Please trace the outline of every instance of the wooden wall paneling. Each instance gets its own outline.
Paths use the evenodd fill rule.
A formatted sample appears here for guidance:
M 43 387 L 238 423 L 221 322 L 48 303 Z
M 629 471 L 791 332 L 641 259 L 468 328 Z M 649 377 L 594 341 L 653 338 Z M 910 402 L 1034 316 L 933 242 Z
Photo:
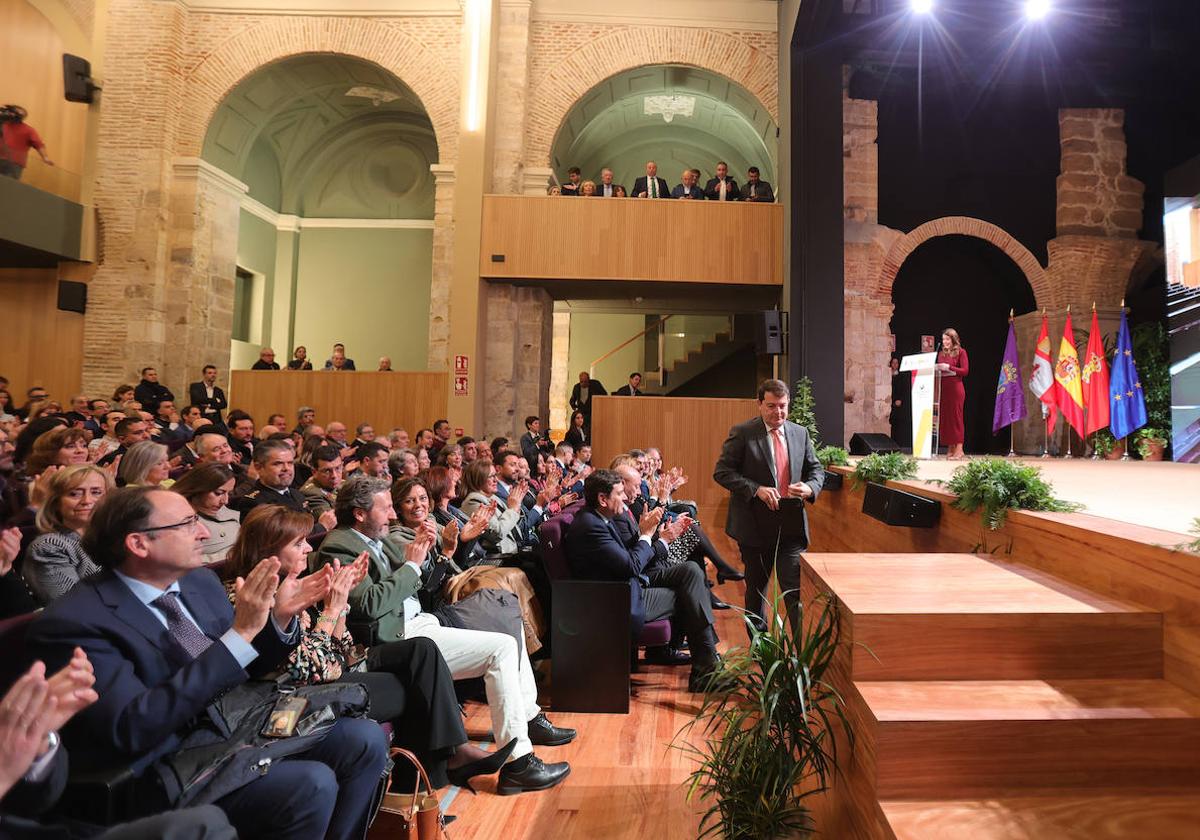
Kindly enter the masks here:
M 732 284 L 781 285 L 783 279 L 782 256 L 782 205 L 654 200 L 573 201 L 559 197 L 489 195 L 484 197 L 480 274 L 488 278 L 547 279 L 595 279 L 696 282 Z M 504 255 L 504 262 L 493 262 L 492 255 Z
M 22 180 L 30 185 L 74 201 L 79 201 L 86 140 L 87 104 L 66 102 L 63 96 L 62 53 L 70 52 L 54 25 L 26 0 L 0 0 L 0 103 L 21 104 L 28 112 L 27 122 L 36 129 L 47 146 L 47 154 L 55 164 L 54 168 L 44 165 L 34 150 L 30 151 L 28 166 Z
M 666 467 L 680 466 L 690 480 L 674 494 L 677 498 L 696 500 L 703 524 L 710 533 L 724 530 L 729 493 L 713 481 L 712 474 L 729 428 L 756 415 L 757 409 L 755 399 L 597 397 L 593 406 L 593 466 L 606 467 L 616 455 L 634 448 L 655 447 L 661 449 Z
M 366 422 L 373 424 L 377 435 L 384 436 L 394 427 L 404 427 L 412 436 L 419 428 L 431 426 L 435 420 L 446 416 L 448 381 L 446 372 L 352 372 L 336 373 L 321 371 L 232 371 L 229 398 L 230 407 L 247 410 L 259 425 L 264 424 L 271 413 L 282 413 L 294 425 L 298 406 L 305 405 L 313 407 L 320 426 L 336 419 L 346 424 L 352 434 L 357 423 Z
M 0 374 L 10 379 L 10 391 L 17 407 L 25 403 L 25 391 L 34 386 L 44 386 L 52 398 L 67 406 L 69 399 L 81 389 L 84 319 L 82 314 L 57 310 L 58 271 L 53 268 L 0 269 L 0 310 L 3 314 L 3 339 L 0 343 Z

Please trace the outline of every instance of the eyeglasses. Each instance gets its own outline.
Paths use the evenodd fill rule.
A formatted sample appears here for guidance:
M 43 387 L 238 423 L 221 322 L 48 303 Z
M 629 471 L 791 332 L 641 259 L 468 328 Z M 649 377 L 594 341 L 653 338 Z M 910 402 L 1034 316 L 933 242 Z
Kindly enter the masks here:
M 138 533 L 150 533 L 179 528 L 189 528 L 194 529 L 199 522 L 200 518 L 198 514 L 194 514 L 179 522 L 167 525 L 153 527 L 140 529 Z

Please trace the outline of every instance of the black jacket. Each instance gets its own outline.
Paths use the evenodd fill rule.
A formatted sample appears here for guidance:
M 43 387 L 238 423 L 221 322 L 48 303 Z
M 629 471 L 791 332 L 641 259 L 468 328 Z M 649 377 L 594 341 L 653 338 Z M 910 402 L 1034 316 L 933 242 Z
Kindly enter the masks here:
M 212 399 L 207 396 L 207 391 L 203 382 L 194 382 L 189 387 L 189 403 L 201 408 L 202 416 L 212 421 L 214 425 L 223 426 L 222 412 L 227 409 L 228 405 L 226 397 L 222 389 L 214 384 Z
M 174 395 L 168 388 L 160 383 L 153 383 L 143 379 L 136 387 L 134 394 L 136 400 L 141 403 L 144 410 L 152 415 L 156 414 L 158 406 L 162 401 L 174 401 Z

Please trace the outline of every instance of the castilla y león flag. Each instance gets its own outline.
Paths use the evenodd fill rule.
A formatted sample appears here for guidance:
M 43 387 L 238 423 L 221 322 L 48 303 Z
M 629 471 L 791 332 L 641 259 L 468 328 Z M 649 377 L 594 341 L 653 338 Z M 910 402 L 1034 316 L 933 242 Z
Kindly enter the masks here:
M 1084 435 L 1084 399 L 1082 390 L 1080 365 L 1075 346 L 1071 319 L 1068 311 L 1057 362 L 1054 369 L 1056 401 L 1066 420 L 1080 436 Z
M 1002 428 L 1026 417 L 1025 397 L 1020 386 L 1020 370 L 1014 324 L 1010 321 L 1007 341 L 999 377 L 994 411 L 993 432 L 997 432 Z
M 1044 405 L 1046 412 L 1046 429 L 1048 434 L 1053 432 L 1057 418 L 1053 366 L 1050 353 L 1050 341 L 1048 333 L 1048 321 L 1044 314 L 1040 333 L 1038 337 L 1029 387 Z
M 1093 308 L 1091 329 L 1082 372 L 1083 391 L 1087 408 L 1086 431 L 1089 435 L 1101 429 L 1108 427 L 1110 419 L 1109 394 L 1109 373 L 1104 351 L 1103 340 L 1099 326 L 1096 310 Z

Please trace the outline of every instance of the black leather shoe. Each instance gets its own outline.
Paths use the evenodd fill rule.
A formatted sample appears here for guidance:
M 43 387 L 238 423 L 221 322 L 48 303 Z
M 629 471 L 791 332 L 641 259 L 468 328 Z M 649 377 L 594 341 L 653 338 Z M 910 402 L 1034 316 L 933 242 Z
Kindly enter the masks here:
M 715 610 L 727 610 L 731 608 L 730 605 L 724 602 L 710 591 L 710 600 L 711 608 Z
M 704 668 L 693 668 L 688 681 L 688 692 L 693 693 L 720 693 L 727 692 L 733 687 L 731 678 L 721 673 L 719 664 Z
M 540 746 L 559 746 L 567 744 L 575 739 L 577 732 L 573 729 L 554 726 L 543 713 L 539 713 L 535 718 L 528 722 L 528 736 L 532 744 Z
M 558 784 L 570 774 L 570 766 L 567 762 L 556 763 L 547 765 L 531 753 L 505 765 L 500 772 L 496 791 L 500 795 L 511 795 L 529 791 L 545 790 Z
M 446 773 L 448 779 L 451 784 L 460 787 L 464 787 L 472 793 L 476 793 L 469 780 L 476 776 L 493 774 L 500 770 L 517 745 L 517 739 L 514 738 L 502 748 L 495 751 L 486 757 L 470 763 L 453 768 L 447 768 Z
M 676 648 L 669 646 L 659 646 L 646 649 L 645 662 L 649 664 L 671 666 L 679 666 L 691 664 L 691 656 Z
M 744 580 L 746 574 L 737 571 L 730 566 L 725 565 L 723 571 L 721 566 L 716 566 L 718 584 L 722 584 L 728 581 L 739 581 Z

